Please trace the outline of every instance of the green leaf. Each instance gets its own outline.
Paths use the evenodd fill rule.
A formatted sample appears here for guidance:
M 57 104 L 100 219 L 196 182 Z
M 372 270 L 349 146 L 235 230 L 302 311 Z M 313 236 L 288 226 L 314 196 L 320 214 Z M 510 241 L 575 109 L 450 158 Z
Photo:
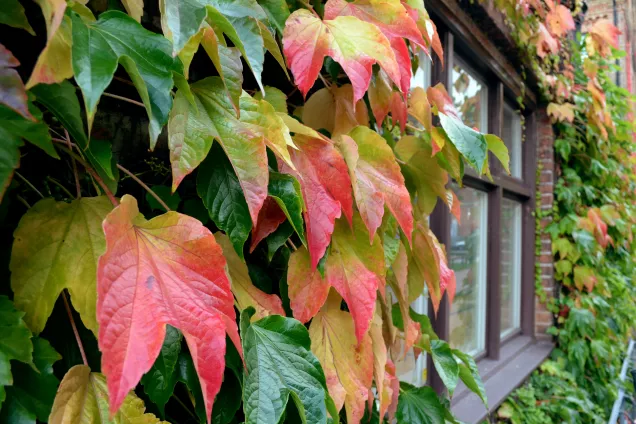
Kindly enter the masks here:
M 36 35 L 29 22 L 25 14 L 25 10 L 24 9 L 18 0 L 6 0 L 0 9 L 0 24 L 4 24 L 16 28 L 24 29 L 32 35 Z
M 41 149 L 53 158 L 59 159 L 59 156 L 54 148 L 53 143 L 49 134 L 49 127 L 42 120 L 42 114 L 40 110 L 31 103 L 29 105 L 29 112 L 35 117 L 36 121 L 29 120 L 6 106 L 0 105 L 0 129 L 12 137 L 18 137 L 28 141 Z
M 201 223 L 205 225 L 209 221 L 210 217 L 206 208 L 201 199 L 197 197 L 186 200 L 183 205 L 182 212 L 185 214 L 198 219 Z
M 280 35 L 282 36 L 287 18 L 289 17 L 290 13 L 286 0 L 258 0 L 258 3 L 261 5 L 268 17 L 270 22 L 272 23 Z
M 484 405 L 488 410 L 488 404 L 486 392 L 477 367 L 473 357 L 458 350 L 452 350 L 453 354 L 463 362 L 459 366 L 459 376 L 468 389 L 478 395 L 484 404 Z
M 14 416 L 34 416 L 31 422 L 35 423 L 35 416 L 41 422 L 47 422 L 60 381 L 53 375 L 53 364 L 62 358 L 51 346 L 47 340 L 37 337 L 33 337 L 33 360 L 36 370 L 32 366 L 22 363 L 14 363 L 12 369 L 15 384 L 7 390 L 7 402 L 0 415 L 0 422 L 13 422 Z
M 32 364 L 32 354 L 34 349 L 31 339 L 31 333 L 23 319 L 24 313 L 17 310 L 11 301 L 5 296 L 0 296 L 0 329 L 2 336 L 0 339 L 0 408 L 5 398 L 5 391 L 4 386 L 9 386 L 13 384 L 14 380 L 11 371 L 11 360 L 16 360 L 28 364 Z
M 510 170 L 509 165 L 510 161 L 509 154 L 508 150 L 504 143 L 500 138 L 495 135 L 490 134 L 486 134 L 484 137 L 487 143 L 488 149 L 490 151 L 497 157 L 503 166 L 506 172 L 510 175 Z
M 198 376 L 191 356 L 188 351 L 181 351 L 179 354 L 176 368 L 177 374 L 177 380 L 185 385 L 191 393 L 191 400 L 194 405 L 196 414 L 201 424 L 206 422 L 206 415 L 203 397 Z
M 288 221 L 285 221 L 271 234 L 266 238 L 266 241 L 268 253 L 268 259 L 271 263 L 271 261 L 278 249 L 282 247 L 293 233 L 294 229 Z
M 119 63 L 125 68 L 134 84 L 146 108 L 149 120 L 150 149 L 154 149 L 158 137 L 168 118 L 172 105 L 171 91 L 174 85 L 173 74 L 183 74 L 183 68 L 179 58 L 173 58 L 170 42 L 163 36 L 144 29 L 140 24 L 126 14 L 116 11 L 109 11 L 100 15 L 99 20 L 93 23 L 86 23 L 77 14 L 72 14 L 73 41 L 72 54 L 75 79 L 83 93 L 87 116 L 89 131 L 92 125 L 97 105 L 102 94 L 111 81 Z
M 254 99 L 261 100 L 263 99 L 273 106 L 277 113 L 281 113 L 288 114 L 287 105 L 287 97 L 282 91 L 275 87 L 265 86 L 264 89 L 265 94 L 258 92 L 253 95 Z
M 302 194 L 299 182 L 293 176 L 274 172 L 270 172 L 268 191 L 269 195 L 274 198 L 277 203 L 284 213 L 303 243 L 305 244 L 303 221 L 302 215 L 303 209 L 303 201 Z
M 444 407 L 440 402 L 436 393 L 431 387 L 421 387 L 417 388 L 406 383 L 400 383 L 401 390 L 398 401 L 396 416 L 398 424 L 445 424 L 444 413 Z
M 219 144 L 215 143 L 211 148 L 210 152 L 198 171 L 197 182 L 197 191 L 216 226 L 228 235 L 238 255 L 243 259 L 243 246 L 249 235 L 252 227 L 252 222 L 247 204 L 244 197 L 239 181 L 229 160 Z
M 157 405 L 162 417 L 165 417 L 165 405 L 173 394 L 174 388 L 177 381 L 176 365 L 181 349 L 182 334 L 179 330 L 167 324 L 165 338 L 160 352 L 151 369 L 142 377 L 141 382 L 144 387 L 145 392 L 151 401 Z
M 241 393 L 241 385 L 234 373 L 227 368 L 224 373 L 224 379 L 219 393 L 215 399 L 212 414 L 212 424 L 227 424 L 231 422 L 240 408 L 242 402 Z
M 282 53 L 274 35 L 267 26 L 262 21 L 257 21 L 258 26 L 260 31 L 260 34 L 263 39 L 263 44 L 265 49 L 271 54 L 281 67 L 288 79 L 290 79 L 287 71 L 287 67 Z
M 151 187 L 151 190 L 172 210 L 177 210 L 181 201 L 180 195 L 176 192 L 172 194 L 170 187 L 161 185 Z M 150 193 L 146 193 L 145 197 L 151 209 L 160 211 L 165 213 L 165 209 Z
M 15 232 L 10 264 L 11 276 L 11 286 L 15 294 L 14 301 L 17 307 L 26 312 L 25 320 L 33 333 L 38 334 L 42 331 L 60 293 L 64 288 L 68 289 L 74 307 L 80 314 L 83 324 L 96 334 L 98 327 L 96 317 L 97 289 L 96 279 L 98 258 L 105 251 L 105 245 L 102 222 L 113 206 L 106 197 L 84 197 L 70 203 L 58 202 L 50 198 L 44 199 L 35 204 L 22 218 Z
M 445 131 L 448 137 L 457 149 L 474 169 L 480 174 L 483 173 L 484 164 L 486 160 L 487 156 L 488 147 L 486 139 L 484 135 L 465 125 L 459 120 L 440 112 L 439 114 L 440 124 Z
M 103 140 L 93 140 L 89 141 L 85 131 L 75 87 L 69 81 L 65 81 L 60 84 L 39 84 L 30 90 L 36 97 L 36 101 L 46 107 L 58 120 L 69 133 L 72 140 L 76 142 L 87 158 L 91 165 L 95 168 L 99 175 L 116 183 L 116 179 L 113 170 L 111 143 Z
M 247 368 L 243 391 L 245 420 L 246 424 L 259 423 L 275 423 L 279 422 L 291 395 L 302 419 L 303 423 L 322 423 L 327 421 L 327 404 L 329 397 L 322 367 L 310 350 L 311 343 L 307 329 L 295 319 L 278 316 L 269 316 L 252 324 L 243 335 L 243 344 L 245 361 Z
M 11 182 L 14 171 L 18 167 L 20 160 L 20 153 L 19 148 L 23 146 L 22 138 L 5 129 L 0 122 L 0 138 L 2 141 L 0 144 L 0 203 L 2 200 L 5 192 Z
M 431 354 L 434 365 L 440 377 L 447 388 L 451 397 L 452 397 L 454 391 L 459 377 L 459 367 L 453 355 L 450 347 L 447 342 L 440 340 L 433 340 L 430 342 L 431 348 Z

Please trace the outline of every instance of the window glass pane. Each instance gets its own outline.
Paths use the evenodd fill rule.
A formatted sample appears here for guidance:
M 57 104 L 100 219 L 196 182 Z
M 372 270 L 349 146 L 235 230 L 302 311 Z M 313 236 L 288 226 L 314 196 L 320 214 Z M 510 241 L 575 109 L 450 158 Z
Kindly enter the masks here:
M 461 203 L 461 224 L 453 218 L 451 225 L 451 231 L 450 264 L 456 275 L 457 287 L 456 295 L 450 311 L 450 342 L 452 346 L 470 354 L 475 355 L 483 351 L 485 346 L 486 300 L 487 208 L 487 194 L 474 189 L 465 187 L 455 190 Z
M 519 113 L 506 103 L 504 106 L 503 133 L 503 140 L 509 152 L 510 160 L 510 168 L 512 176 L 518 178 L 522 178 L 522 130 L 521 119 Z
M 426 377 L 425 373 L 426 369 L 426 355 L 424 352 L 420 353 L 416 360 L 414 353 L 414 349 L 410 349 L 404 358 L 401 358 L 395 361 L 396 369 L 396 375 L 398 376 L 399 380 L 417 386 L 423 386 L 426 382 Z M 428 297 L 425 289 L 423 294 L 411 304 L 412 309 L 416 312 L 423 315 L 427 315 Z M 395 351 L 402 351 L 402 346 L 401 346 Z M 403 341 L 398 341 L 399 343 L 403 343 Z
M 421 53 L 418 55 L 419 63 L 418 68 L 415 73 L 411 78 L 411 89 L 418 87 L 425 89 L 431 85 L 431 59 L 425 54 Z
M 487 88 L 483 82 L 475 75 L 466 69 L 464 65 L 456 59 L 457 64 L 453 67 L 451 93 L 454 105 L 459 112 L 460 116 L 465 124 L 472 128 L 476 128 L 482 132 L 487 132 L 488 111 Z
M 519 202 L 504 198 L 502 204 L 501 255 L 501 337 L 503 338 L 520 327 L 521 276 L 521 214 L 522 210 Z

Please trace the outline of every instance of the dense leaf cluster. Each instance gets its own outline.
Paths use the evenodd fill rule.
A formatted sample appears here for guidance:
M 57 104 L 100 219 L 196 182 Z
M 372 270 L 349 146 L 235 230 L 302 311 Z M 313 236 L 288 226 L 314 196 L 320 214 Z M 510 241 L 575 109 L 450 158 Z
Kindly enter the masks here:
M 452 302 L 456 277 L 447 262 L 445 250 L 428 226 L 428 218 L 439 198 L 459 218 L 460 205 L 449 184 L 451 178 L 461 184 L 465 164 L 488 176 L 489 151 L 508 169 L 508 153 L 502 140 L 465 126 L 444 86 L 410 89 L 413 65 L 420 54 L 443 56 L 439 36 L 421 0 L 299 2 L 278 0 L 231 0 L 89 1 L 39 0 L 35 3 L 7 0 L 0 13 L 3 35 L 0 47 L 0 214 L 2 218 L 0 323 L 4 331 L 0 351 L 0 422 L 160 422 L 269 423 L 384 422 L 425 423 L 455 422 L 447 398 L 441 398 L 429 387 L 415 387 L 399 381 L 395 365 L 407 355 L 429 353 L 451 396 L 460 380 L 488 404 L 474 359 L 437 338 L 427 317 L 413 312 L 408 305 L 427 290 L 436 311 L 445 293 Z M 38 47 L 24 48 L 15 44 L 25 31 L 37 35 Z

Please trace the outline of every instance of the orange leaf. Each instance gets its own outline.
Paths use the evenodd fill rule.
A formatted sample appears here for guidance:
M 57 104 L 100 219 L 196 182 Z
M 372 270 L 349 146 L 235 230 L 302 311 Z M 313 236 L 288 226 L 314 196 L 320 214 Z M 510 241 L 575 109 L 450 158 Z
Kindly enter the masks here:
M 461 118 L 453 103 L 452 99 L 447 92 L 443 84 L 439 83 L 433 87 L 429 87 L 426 93 L 431 105 L 435 107 L 437 111 L 461 121 Z
M 607 57 L 611 52 L 612 47 L 616 49 L 619 49 L 618 36 L 623 33 L 607 19 L 601 19 L 594 23 L 588 32 L 588 37 L 586 40 L 586 46 L 589 54 L 594 55 L 597 53 L 603 57 Z
M 327 388 L 338 410 L 345 404 L 348 423 L 359 423 L 364 415 L 366 399 L 373 380 L 373 351 L 371 338 L 367 333 L 358 342 L 350 336 L 354 331 L 354 323 L 352 317 L 349 313 L 340 310 L 341 297 L 332 291 L 323 307 L 312 321 L 309 330 L 311 341 L 311 349 L 322 365 L 327 382 Z
M 567 34 L 567 32 L 575 29 L 575 24 L 570 11 L 565 5 L 558 5 L 551 10 L 545 18 L 551 33 L 556 37 L 560 38 Z
M 26 118 L 31 120 L 35 119 L 28 110 L 27 100 L 27 96 L 23 82 L 18 73 L 14 68 L 18 67 L 20 64 L 10 51 L 0 44 L 0 104 L 4 104 Z
M 417 120 L 427 131 L 431 131 L 432 125 L 431 107 L 424 89 L 420 87 L 417 87 L 412 90 L 408 100 L 408 114 Z
M 242 356 L 242 349 L 235 318 L 233 296 L 224 270 L 226 263 L 221 250 L 210 231 L 194 218 L 174 212 L 169 212 L 147 221 L 139 212 L 136 199 L 126 194 L 118 207 L 108 214 L 103 224 L 106 241 L 106 251 L 99 259 L 97 275 L 98 296 L 97 317 L 99 324 L 99 347 L 102 354 L 102 371 L 107 377 L 111 415 L 118 410 L 129 391 L 135 387 L 143 374 L 151 368 L 161 349 L 168 323 L 181 330 L 187 342 L 202 388 L 207 416 L 211 416 L 213 401 L 221 386 L 225 365 L 225 334 L 229 335 Z
M 346 84 L 340 87 L 324 88 L 317 91 L 308 99 L 303 109 L 302 117 L 305 124 L 310 127 L 316 129 L 325 129 L 334 137 L 341 134 L 345 134 L 358 125 L 368 126 L 369 122 L 366 104 L 361 100 L 357 102 L 354 107 L 353 100 L 353 93 L 351 84 Z

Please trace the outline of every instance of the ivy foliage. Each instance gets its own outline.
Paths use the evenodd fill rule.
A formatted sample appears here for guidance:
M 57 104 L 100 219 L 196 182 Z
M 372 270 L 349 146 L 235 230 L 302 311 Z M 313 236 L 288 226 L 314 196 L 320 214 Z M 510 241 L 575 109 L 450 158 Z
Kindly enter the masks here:
M 436 310 L 443 296 L 454 297 L 455 278 L 444 249 L 428 226 L 428 218 L 439 198 L 456 215 L 461 208 L 449 185 L 450 177 L 461 181 L 465 165 L 490 178 L 487 155 L 492 152 L 508 170 L 508 153 L 502 140 L 464 125 L 443 85 L 410 91 L 413 64 L 421 53 L 443 57 L 439 36 L 421 0 L 299 2 L 279 0 L 203 0 L 9 1 L 0 10 L 0 249 L 0 325 L 4 331 L 0 349 L 0 421 L 10 423 L 129 422 L 271 423 L 454 422 L 448 396 L 400 382 L 397 366 L 407 352 L 429 353 L 451 396 L 460 379 L 487 404 L 485 390 L 473 359 L 437 338 L 427 317 L 414 313 L 408 305 L 427 288 Z M 21 45 L 25 31 L 36 36 L 34 44 Z

